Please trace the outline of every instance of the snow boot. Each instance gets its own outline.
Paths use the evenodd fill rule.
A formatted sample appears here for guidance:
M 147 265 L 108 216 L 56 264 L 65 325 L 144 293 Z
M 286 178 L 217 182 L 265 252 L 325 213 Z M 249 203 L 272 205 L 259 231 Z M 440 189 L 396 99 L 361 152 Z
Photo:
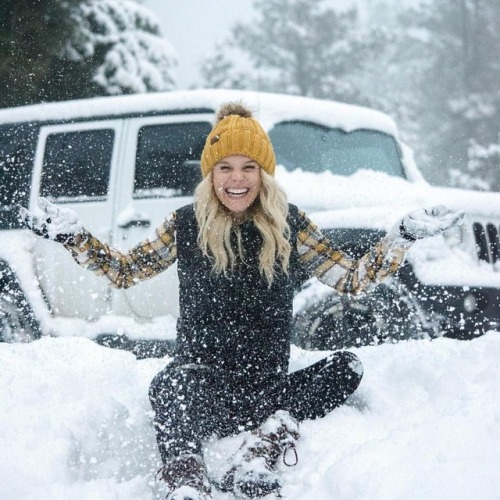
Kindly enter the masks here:
M 232 491 L 237 497 L 250 498 L 262 497 L 274 492 L 279 494 L 281 487 L 281 481 L 277 471 L 278 458 L 284 453 L 283 458 L 285 464 L 291 466 L 297 464 L 297 455 L 295 449 L 295 444 L 299 437 L 298 423 L 288 412 L 279 410 L 246 439 L 240 448 L 229 460 L 228 470 L 223 476 L 219 486 L 222 491 Z M 288 451 L 292 451 L 292 464 L 287 461 Z
M 211 489 L 207 474 L 207 470 L 202 458 L 198 455 L 192 454 L 183 454 L 173 459 L 158 471 L 158 475 L 167 485 L 170 490 L 165 500 L 211 500 Z

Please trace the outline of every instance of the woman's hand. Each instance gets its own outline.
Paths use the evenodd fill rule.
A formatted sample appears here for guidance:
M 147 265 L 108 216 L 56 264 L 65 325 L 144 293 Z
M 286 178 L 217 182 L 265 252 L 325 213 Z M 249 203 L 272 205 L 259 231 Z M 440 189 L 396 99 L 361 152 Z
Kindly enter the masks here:
M 49 239 L 62 243 L 69 244 L 73 243 L 76 235 L 81 232 L 83 228 L 78 219 L 78 215 L 73 210 L 65 208 L 61 208 L 44 198 L 39 198 L 38 205 L 43 213 L 40 217 L 34 215 L 24 207 L 20 207 L 19 212 L 20 220 L 31 230 L 37 235 Z
M 409 241 L 413 241 L 437 235 L 442 233 L 454 226 L 462 223 L 465 215 L 464 211 L 452 211 L 441 205 L 432 208 L 415 210 L 404 217 L 399 228 L 401 236 Z

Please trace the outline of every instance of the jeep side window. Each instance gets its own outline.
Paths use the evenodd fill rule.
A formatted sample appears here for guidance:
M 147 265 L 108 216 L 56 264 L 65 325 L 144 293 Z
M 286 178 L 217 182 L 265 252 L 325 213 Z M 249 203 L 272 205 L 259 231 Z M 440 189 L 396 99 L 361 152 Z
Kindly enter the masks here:
M 386 173 L 393 176 L 404 177 L 404 172 L 400 157 L 399 147 L 393 137 L 387 134 L 373 130 L 361 129 L 348 132 L 338 129 L 333 129 L 310 122 L 294 121 L 279 123 L 272 128 L 269 134 L 274 147 L 278 163 L 290 170 L 300 168 L 305 171 L 318 172 L 328 170 L 337 175 L 350 175 L 361 169 L 368 169 Z
M 135 169 L 134 190 L 134 198 L 150 198 L 159 197 L 190 196 L 201 179 L 200 167 L 199 163 L 205 140 L 212 128 L 210 123 L 206 122 L 182 123 L 144 126 L 139 130 Z
M 113 148 L 114 130 L 110 129 L 94 129 L 74 132 L 55 133 L 48 135 L 46 142 L 41 181 L 41 195 L 48 198 L 62 202 L 71 199 L 71 201 L 102 200 L 107 198 Z
M 29 206 L 31 180 L 39 126 L 28 123 L 0 126 L 0 229 L 12 229 L 21 227 L 18 217 L 18 205 Z

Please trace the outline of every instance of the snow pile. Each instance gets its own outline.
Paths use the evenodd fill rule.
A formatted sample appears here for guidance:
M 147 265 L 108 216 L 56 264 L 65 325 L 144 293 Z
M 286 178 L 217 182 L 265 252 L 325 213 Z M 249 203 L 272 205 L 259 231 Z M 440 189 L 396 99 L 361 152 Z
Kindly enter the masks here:
M 425 499 L 486 500 L 499 498 L 500 482 L 497 467 L 500 462 L 499 426 L 500 418 L 500 339 L 497 332 L 490 333 L 469 343 L 440 338 L 434 341 L 417 341 L 355 349 L 365 366 L 365 375 L 361 387 L 348 405 L 338 409 L 323 419 L 302 423 L 302 438 L 298 446 L 299 462 L 295 469 L 282 466 L 285 484 L 282 494 L 288 499 Z M 81 500 L 119 499 L 148 500 L 165 497 L 163 485 L 154 482 L 154 475 L 159 465 L 147 392 L 150 381 L 169 359 L 137 360 L 129 353 L 107 349 L 81 338 L 45 339 L 29 344 L 0 344 L 0 433 L 3 452 L 0 457 L 0 498 L 50 500 L 77 498 Z M 207 444 L 207 458 L 212 473 L 225 457 L 240 444 L 242 435 Z M 313 362 L 326 354 L 293 349 L 292 368 L 297 369 Z M 228 499 L 232 496 L 215 492 L 214 499 Z
M 1 373 L 0 394 L 2 405 L 0 412 L 0 432 L 3 452 L 0 456 L 0 498 L 24 499 L 107 498 L 116 494 L 121 498 L 148 498 L 150 475 L 157 465 L 156 446 L 149 413 L 148 390 L 149 381 L 163 363 L 159 360 L 138 362 L 131 354 L 100 347 L 85 339 L 55 339 L 46 338 L 31 344 L 0 344 Z

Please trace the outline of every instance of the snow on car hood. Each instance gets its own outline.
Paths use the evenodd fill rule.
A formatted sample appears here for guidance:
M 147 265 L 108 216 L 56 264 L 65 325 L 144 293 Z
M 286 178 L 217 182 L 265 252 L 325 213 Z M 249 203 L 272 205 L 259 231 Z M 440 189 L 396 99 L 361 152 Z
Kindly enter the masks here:
M 280 165 L 277 170 L 277 180 L 287 193 L 290 201 L 306 212 L 309 217 L 322 229 L 335 228 L 362 228 L 388 231 L 400 221 L 402 217 L 412 210 L 439 205 L 444 205 L 453 210 L 465 210 L 467 216 L 464 225 L 469 245 L 464 244 L 451 248 L 442 237 L 432 238 L 417 241 L 409 251 L 408 257 L 418 278 L 427 285 L 472 286 L 500 287 L 500 269 L 477 260 L 472 232 L 472 223 L 478 221 L 500 223 L 500 194 L 430 186 L 424 183 L 414 183 L 379 172 L 363 169 L 350 176 L 336 176 L 329 172 L 319 174 L 297 170 L 290 172 Z
M 436 205 L 444 205 L 453 210 L 464 209 L 467 214 L 485 218 L 492 217 L 497 218 L 500 213 L 500 194 L 469 191 L 465 190 L 430 186 L 424 183 L 412 183 L 405 179 L 370 170 L 361 170 L 348 177 L 335 175 L 328 171 L 318 174 L 297 169 L 291 173 L 282 166 L 278 166 L 276 179 L 288 194 L 289 201 L 303 210 L 322 228 L 333 227 L 347 227 L 368 228 L 389 230 L 391 226 L 409 211 Z

